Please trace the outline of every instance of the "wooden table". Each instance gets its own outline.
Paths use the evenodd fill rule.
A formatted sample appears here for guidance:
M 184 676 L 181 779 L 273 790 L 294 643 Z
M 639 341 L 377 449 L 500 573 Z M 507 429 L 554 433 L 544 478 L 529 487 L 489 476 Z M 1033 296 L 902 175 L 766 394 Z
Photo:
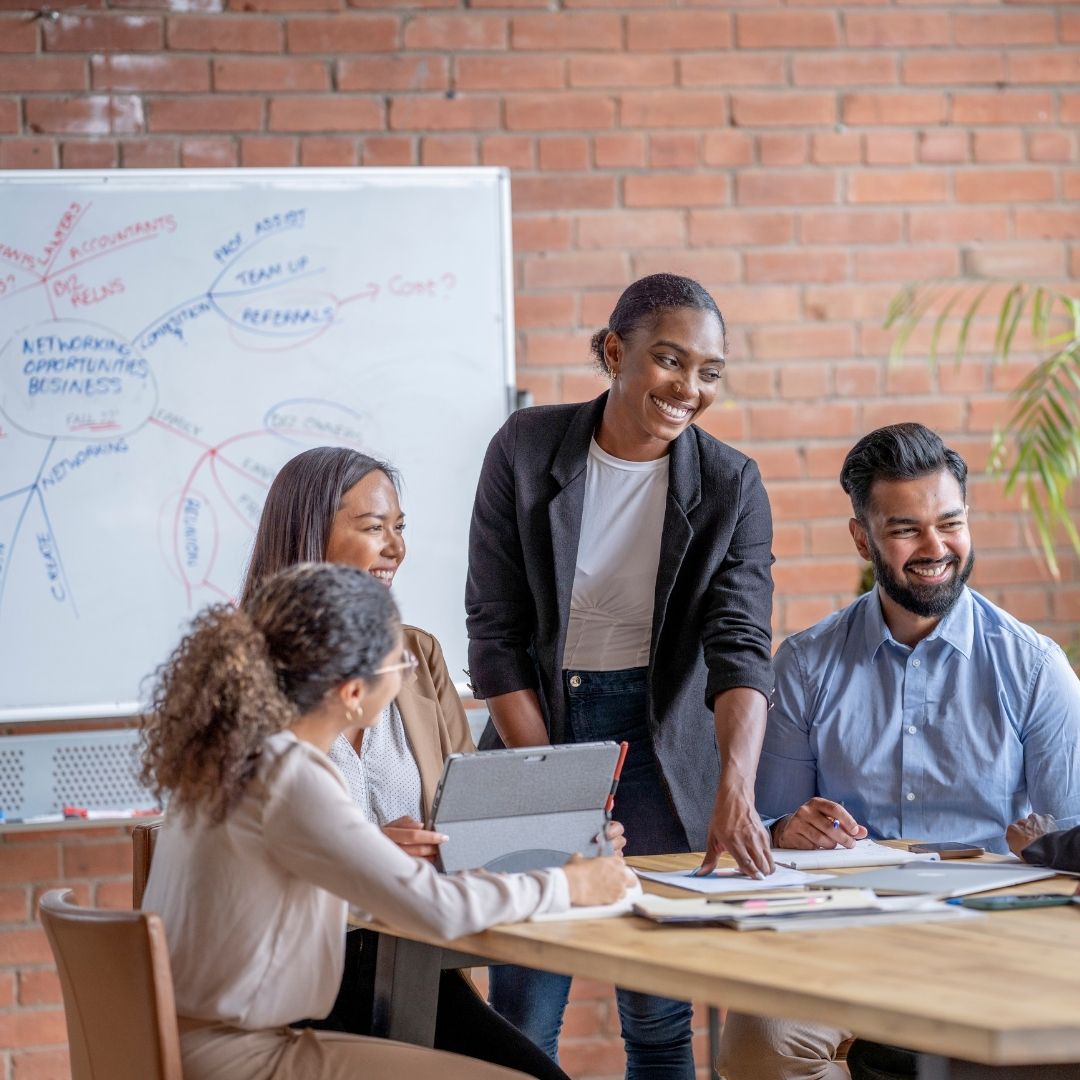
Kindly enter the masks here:
M 1079 1080 L 1080 1064 L 1080 908 L 1073 906 L 988 914 L 968 921 L 783 933 L 739 932 L 721 928 L 660 927 L 638 917 L 502 926 L 449 943 L 420 935 L 385 936 L 380 946 L 376 1017 L 382 1034 L 423 1042 L 429 1022 L 432 1029 L 437 968 L 503 961 L 609 981 L 626 988 L 767 1016 L 819 1021 L 855 1031 L 862 1037 L 922 1051 L 919 1077 L 935 1080 L 992 1077 L 996 1080 Z M 644 869 L 676 869 L 694 864 L 691 855 L 632 859 Z M 1056 878 L 1007 891 L 1072 892 L 1076 879 Z

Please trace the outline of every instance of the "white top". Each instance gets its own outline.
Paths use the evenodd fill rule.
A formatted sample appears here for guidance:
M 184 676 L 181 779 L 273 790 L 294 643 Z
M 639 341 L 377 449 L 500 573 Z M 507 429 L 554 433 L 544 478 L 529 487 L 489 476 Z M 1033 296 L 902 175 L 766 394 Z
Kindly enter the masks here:
M 329 749 L 329 758 L 343 774 L 354 802 L 369 820 L 381 826 L 406 816 L 418 821 L 424 821 L 420 772 L 408 741 L 398 708 L 392 701 L 382 712 L 377 723 L 364 731 L 359 754 L 346 734 L 339 735 Z
M 594 671 L 607 671 L 646 666 L 649 662 L 655 590 L 667 496 L 669 464 L 667 456 L 654 461 L 637 462 L 616 458 L 602 450 L 593 438 L 588 451 L 585 498 L 563 662 L 564 668 Z
M 266 739 L 255 778 L 237 808 L 218 826 L 198 817 L 188 824 L 179 813 L 168 813 L 156 846 L 143 908 L 160 913 L 166 928 L 178 1014 L 253 1030 L 277 1027 L 305 1017 L 325 1017 L 332 1005 L 342 976 L 348 903 L 403 930 L 416 929 L 451 939 L 503 922 L 520 921 L 535 913 L 569 908 L 566 875 L 559 869 L 517 874 L 494 874 L 478 871 L 444 877 L 429 862 L 406 855 L 353 805 L 340 774 L 325 755 L 287 730 Z

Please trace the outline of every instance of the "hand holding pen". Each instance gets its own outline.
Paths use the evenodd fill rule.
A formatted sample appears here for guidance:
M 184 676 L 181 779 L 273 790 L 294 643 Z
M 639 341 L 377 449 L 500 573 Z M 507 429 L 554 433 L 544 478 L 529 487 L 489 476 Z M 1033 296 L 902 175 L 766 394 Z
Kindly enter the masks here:
M 773 829 L 773 838 L 775 847 L 810 850 L 815 849 L 852 848 L 857 840 L 867 837 L 867 829 L 858 823 L 841 803 L 815 796 L 806 802 L 793 813 L 780 820 Z

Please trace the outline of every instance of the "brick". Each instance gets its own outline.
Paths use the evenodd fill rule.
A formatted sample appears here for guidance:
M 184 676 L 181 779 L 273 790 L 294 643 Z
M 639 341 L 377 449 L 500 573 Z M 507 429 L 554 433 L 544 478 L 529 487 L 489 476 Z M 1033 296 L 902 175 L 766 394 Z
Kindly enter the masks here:
M 902 81 L 907 84 L 960 85 L 1001 82 L 1005 76 L 1005 64 L 1003 55 L 999 53 L 977 52 L 964 53 L 951 50 L 941 53 L 924 53 L 909 55 L 902 61 Z
M 561 57 L 547 56 L 509 55 L 505 56 L 461 56 L 456 59 L 455 66 L 456 77 L 455 84 L 459 90 L 530 90 L 559 89 L 566 85 L 566 63 Z
M 1060 119 L 1065 123 L 1075 123 L 1080 120 L 1080 94 L 1072 93 L 1066 94 L 1064 93 L 1060 95 Z
M 900 211 L 817 211 L 804 213 L 801 218 L 801 240 L 806 243 L 819 244 L 883 244 L 900 242 L 904 223 Z
M 789 10 L 781 12 L 741 12 L 736 15 L 736 39 L 740 48 L 825 48 L 841 44 L 835 15 L 830 12 L 798 12 Z
M 583 371 L 581 372 L 566 372 L 561 375 L 559 381 L 560 389 L 559 400 L 564 403 L 582 402 L 594 399 L 608 387 L 609 381 L 597 371 Z M 560 1056 L 562 1067 L 567 1068 L 562 1052 L 560 1047 Z M 567 1048 L 569 1049 L 571 1045 L 568 1041 Z
M 26 93 L 39 92 L 82 91 L 88 87 L 87 65 L 84 59 L 69 57 L 32 57 L 6 56 L 0 64 L 0 91 Z
M 648 174 L 629 175 L 624 178 L 624 205 L 628 207 L 682 207 L 728 204 L 730 195 L 728 177 L 716 174 L 686 174 L 653 172 Z
M 564 367 L 583 364 L 590 357 L 588 335 L 584 333 L 576 334 L 551 334 L 529 333 L 524 336 L 524 363 L 530 367 Z
M 599 168 L 611 168 L 643 166 L 646 162 L 646 143 L 644 135 L 632 133 L 618 133 L 614 134 L 597 134 L 593 140 L 593 152 L 595 165 Z
M 969 160 L 968 136 L 966 132 L 950 130 L 928 130 L 917 133 L 919 160 L 924 163 L 942 164 L 947 163 L 960 163 Z
M 1057 34 L 1053 11 L 1038 12 L 1032 11 L 1017 12 L 983 11 L 975 14 L 955 13 L 953 17 L 953 31 L 956 44 L 965 46 L 1000 45 L 1014 49 L 1018 46 L 1044 44 L 1051 45 L 1056 42 Z
M 736 174 L 736 202 L 740 205 L 775 205 L 779 206 L 825 204 L 836 202 L 836 179 L 829 173 L 803 173 L 789 174 L 760 171 L 747 171 Z
M 708 288 L 739 282 L 741 278 L 741 267 L 738 252 L 718 249 L 670 250 L 664 251 L 649 251 L 634 255 L 632 262 L 632 279 L 637 279 L 653 273 L 668 272 L 682 275 L 701 282 Z
M 835 366 L 834 374 L 834 392 L 841 397 L 867 397 L 879 394 L 881 387 L 881 372 L 878 364 L 852 363 Z
M 933 392 L 933 380 L 930 365 L 915 363 L 890 364 L 886 371 L 885 395 L 889 396 L 916 395 L 926 395 Z
M 560 328 L 574 323 L 576 303 L 575 298 L 571 293 L 557 294 L 545 293 L 532 295 L 518 291 L 515 295 L 515 325 L 519 330 L 543 328 Z
M 327 97 L 313 96 L 275 97 L 270 100 L 267 129 L 272 132 L 288 131 L 305 132 L 355 132 L 379 130 L 384 127 L 382 103 L 371 98 L 342 96 Z
M 483 165 L 501 165 L 506 167 L 531 170 L 535 167 L 535 139 L 529 136 L 492 135 L 481 139 L 481 160 Z
M 356 139 L 348 136 L 305 136 L 300 140 L 299 153 L 301 165 L 311 167 L 353 166 L 358 164 L 360 159 L 359 147 Z
M 1017 207 L 1014 212 L 1015 234 L 1018 239 L 1040 239 L 1045 240 L 1080 239 L 1080 210 L 1070 207 L 1037 208 Z
M 841 107 L 843 121 L 848 124 L 867 125 L 906 125 L 935 124 L 945 121 L 947 102 L 943 93 L 913 92 L 878 93 L 870 92 L 848 94 L 844 96 Z
M 169 49 L 208 52 L 249 52 L 270 53 L 282 51 L 284 43 L 283 27 L 280 20 L 257 16 L 207 15 L 181 15 L 168 18 L 166 36 Z
M 867 165 L 897 165 L 914 163 L 916 154 L 916 145 L 914 133 L 908 132 L 881 131 L 883 132 L 870 132 L 863 136 L 864 152 L 864 159 Z
M 120 142 L 121 166 L 128 168 L 155 168 L 174 167 L 179 165 L 179 144 L 177 140 L 169 138 L 155 138 Z
M 20 110 L 18 101 L 13 99 L 0 99 L 0 134 L 18 134 L 21 126 Z
M 699 161 L 699 136 L 695 133 L 662 133 L 649 136 L 649 166 L 655 168 L 683 168 L 696 166 Z
M 204 92 L 210 90 L 210 67 L 205 59 L 182 56 L 109 55 L 91 57 L 91 85 L 96 90 L 174 92 Z
M 784 63 L 784 54 L 767 54 L 755 53 L 740 55 L 735 52 L 712 55 L 690 55 L 680 58 L 680 83 L 689 87 L 698 86 L 737 87 L 748 86 L 782 86 L 787 81 Z
M 617 286 L 626 282 L 626 267 L 623 253 L 601 251 L 539 256 L 526 256 L 523 261 L 525 288 L 561 287 Z
M 1048 201 L 1054 199 L 1054 173 L 1047 169 L 1031 169 L 1001 170 L 981 169 L 977 171 L 958 172 L 954 180 L 956 197 L 959 202 L 983 202 Z
M 478 161 L 478 148 L 477 141 L 473 136 L 465 135 L 424 136 L 420 145 L 420 161 L 422 165 L 444 166 L 475 165 Z
M 849 359 L 854 349 L 854 338 L 852 327 L 824 324 L 813 324 L 793 327 L 773 327 L 767 326 L 756 329 L 750 335 L 751 347 L 756 358 L 767 360 L 776 359 L 819 359 L 824 358 Z M 785 378 L 782 370 L 781 381 Z
M 607 208 L 615 205 L 615 182 L 612 176 L 590 176 L 580 177 L 548 176 L 544 177 L 514 177 L 512 183 L 512 199 L 515 213 L 531 210 L 582 210 L 592 208 Z
M 365 166 L 384 166 L 413 165 L 417 163 L 417 158 L 414 140 L 410 136 L 388 135 L 369 135 L 362 140 L 362 161 Z
M 1019 162 L 1024 160 L 1024 142 L 1022 132 L 1015 129 L 992 129 L 973 132 L 973 157 L 976 162 Z
M 515 16 L 511 19 L 511 44 L 514 49 L 571 52 L 606 50 L 619 50 L 622 46 L 622 29 L 620 16 L 603 13 L 560 13 L 556 14 L 534 14 Z
M 423 14 L 412 17 L 406 23 L 404 31 L 404 46 L 409 49 L 429 49 L 458 51 L 473 50 L 497 50 L 506 48 L 509 34 L 509 22 L 504 16 L 468 14 Z
M 838 605 L 831 600 L 822 598 L 809 598 L 805 599 L 785 598 L 783 628 L 788 634 L 798 632 L 813 625 L 838 609 Z M 847 545 L 851 546 L 850 538 L 845 534 Z M 822 554 L 815 550 L 813 554 Z
M 10 971 L 0 973 L 0 1008 L 5 1009 L 12 1007 L 15 1003 L 16 999 L 16 993 L 15 972 Z
M 788 405 L 753 405 L 749 411 L 750 428 L 754 438 L 769 439 L 790 439 L 823 437 L 834 438 L 854 433 L 856 406 L 847 402 L 826 404 L 812 410 L 792 410 Z
M 40 1009 L 0 1013 L 0 1045 L 11 1048 L 44 1047 L 64 1043 L 66 1039 L 66 1027 L 63 1009 L 54 1009 Z
M 259 131 L 263 125 L 263 102 L 252 97 L 215 95 L 207 97 L 161 98 L 150 99 L 148 103 L 147 131 L 155 132 L 195 133 L 229 131 Z M 327 108 L 330 103 L 320 99 L 320 110 Z
M 68 877 L 77 877 L 82 878 L 130 873 L 132 864 L 132 848 L 129 840 L 117 841 L 91 842 L 77 842 L 65 844 L 63 848 L 63 876 Z
M 115 133 L 131 133 L 141 130 L 143 121 L 141 99 L 133 96 L 110 95 L 73 98 L 28 98 L 24 105 L 26 128 L 33 133 L 58 133 L 92 135 Z
M 0 14 L 0 53 L 38 52 L 38 23 L 22 14 Z
M 532 396 L 532 403 L 537 405 L 561 403 L 562 399 L 559 394 L 558 387 L 559 377 L 554 373 L 532 371 L 518 367 L 516 374 L 516 384 L 519 391 L 528 391 Z M 482 997 L 485 992 L 481 991 Z
M 853 203 L 912 203 L 945 201 L 948 195 L 947 178 L 944 173 L 925 171 L 904 170 L 894 172 L 878 171 L 854 174 L 848 177 L 848 200 Z
M 164 41 L 162 19 L 156 16 L 157 15 L 63 14 L 55 21 L 45 20 L 43 24 L 43 43 L 46 51 L 109 52 L 130 52 L 162 49 Z
M 883 320 L 895 293 L 895 288 L 888 286 L 843 286 L 831 285 L 820 287 L 810 286 L 805 289 L 805 314 L 811 319 L 819 321 L 850 321 L 866 319 L 878 324 Z
M 24 885 L 0 888 L 0 924 L 27 921 L 30 917 L 29 895 Z
M 29 969 L 18 972 L 18 986 L 19 1004 L 23 1007 L 63 1003 L 59 981 L 56 971 L 52 969 Z M 130 907 L 131 891 L 128 883 L 128 906 Z
M 569 84 L 574 87 L 649 87 L 672 86 L 675 82 L 675 59 L 669 56 L 649 55 L 590 55 L 571 57 L 569 65 Z
M 689 239 L 692 246 L 717 245 L 765 245 L 772 246 L 790 244 L 794 239 L 794 214 L 780 210 L 760 212 L 751 212 L 740 210 L 691 210 L 689 217 Z
M 1067 132 L 1047 131 L 1030 133 L 1027 139 L 1027 148 L 1028 156 L 1031 161 L 1066 162 L 1076 159 L 1076 148 L 1073 135 Z
M 582 215 L 577 220 L 577 246 L 587 250 L 593 248 L 636 249 L 654 247 L 680 247 L 685 241 L 684 214 L 680 211 L 655 210 L 651 211 L 622 212 L 600 215 Z
M 770 480 L 793 479 L 800 478 L 804 473 L 802 453 L 798 448 L 790 446 L 779 446 L 762 444 L 753 448 L 752 456 L 757 462 L 763 476 Z M 784 525 L 780 539 L 780 545 L 788 555 L 801 554 L 804 546 L 802 525 Z M 778 538 L 774 532 L 774 541 Z
M 985 245 L 963 252 L 963 268 L 965 274 L 977 277 L 992 277 L 1022 280 L 1062 278 L 1066 273 L 1065 249 L 1063 245 L 1041 242 L 1036 245 L 1023 245 L 1012 243 L 995 247 Z
M 959 256 L 955 248 L 920 248 L 861 250 L 855 253 L 855 270 L 859 281 L 887 281 L 922 280 L 955 276 L 959 269 Z
M 813 133 L 811 145 L 811 160 L 816 164 L 853 164 L 861 161 L 861 137 L 854 133 Z
M 962 430 L 965 408 L 964 401 L 953 401 L 914 399 L 891 399 L 886 401 L 866 402 L 862 406 L 861 428 L 867 431 L 896 423 L 905 422 L 917 417 L 919 421 L 934 430 L 941 432 Z
M 287 49 L 293 53 L 324 53 L 328 54 L 390 52 L 399 49 L 399 21 L 396 17 L 380 15 L 359 15 L 350 13 L 336 16 L 301 17 L 288 20 L 286 28 Z
M 937 241 L 951 241 L 956 242 L 1002 240 L 1008 236 L 1009 226 L 1009 215 L 1007 210 L 990 210 L 949 207 L 930 210 L 912 209 L 908 215 L 909 239 L 914 242 Z
M 489 129 L 499 127 L 499 102 L 495 99 L 460 96 L 453 99 L 438 97 L 395 97 L 390 102 L 389 127 L 393 130 L 450 130 Z
M 827 249 L 804 248 L 798 251 L 786 252 L 746 252 L 745 257 L 745 278 L 748 283 L 787 283 L 800 284 L 812 282 L 824 283 L 845 280 L 848 275 L 848 260 L 845 252 Z
M 1044 592 L 1019 589 L 1009 589 L 1004 591 L 1001 600 L 1001 606 L 1016 618 L 1029 623 L 1047 618 L 1050 607 L 1050 598 Z M 1065 588 L 1055 590 L 1054 601 L 1065 593 Z M 986 530 L 989 537 L 994 538 L 994 529 Z
M 420 57 L 397 55 L 393 56 L 373 56 L 344 59 L 337 61 L 336 89 L 342 92 L 404 90 L 441 90 L 449 87 L 448 64 L 446 57 L 438 56 L 424 56 Z
M 762 165 L 800 165 L 805 163 L 810 142 L 807 136 L 794 132 L 768 132 L 757 137 L 757 156 Z
M 982 362 L 956 364 L 955 361 L 939 365 L 938 376 L 940 389 L 943 394 L 955 396 L 984 392 L 987 388 L 986 369 Z M 969 456 L 968 461 L 970 468 L 974 465 Z
M 1043 52 L 1010 53 L 1008 59 L 1009 81 L 1016 83 L 1056 84 L 1080 82 L 1080 51 L 1058 50 Z
M 702 155 L 704 164 L 718 166 L 749 164 L 753 162 L 754 144 L 752 135 L 742 132 L 721 131 L 719 132 L 707 132 L 703 142 Z
M 26 928 L 0 929 L 0 965 L 9 966 L 39 964 L 48 964 L 52 962 L 52 955 L 43 930 L 38 925 Z M 0 1046 L 5 1045 L 0 1039 Z
M 567 92 L 559 95 L 557 107 L 553 107 L 551 95 L 511 95 L 505 101 L 506 127 L 510 130 L 551 130 L 612 128 L 615 123 L 615 105 L 613 99 L 604 95 Z M 484 104 L 497 105 L 495 101 L 484 101 Z
M 46 1049 L 12 1053 L 12 1080 L 69 1080 L 71 1073 L 69 1056 L 66 1049 Z
M 1049 123 L 1053 117 L 1053 99 L 1051 93 L 998 91 L 1000 92 L 960 94 L 954 95 L 952 105 L 952 119 L 954 123 L 981 124 L 1010 124 Z
M 724 126 L 727 122 L 727 100 L 724 94 L 677 91 L 666 92 L 653 90 L 639 93 L 631 92 L 620 95 L 620 123 L 622 127 L 669 128 L 695 128 Z
M 716 406 L 708 410 L 696 421 L 697 425 L 713 437 L 730 442 L 740 442 L 747 437 L 749 422 L 747 409 L 739 407 L 736 402 L 728 399 L 722 401 Z
M 897 71 L 895 58 L 875 52 L 860 53 L 846 52 L 836 52 L 816 55 L 797 55 L 792 58 L 793 83 L 797 86 L 815 86 L 838 87 L 854 85 L 886 85 L 897 83 Z
M 828 396 L 830 381 L 828 364 L 801 364 L 784 367 L 780 373 L 779 397 L 786 400 L 817 400 Z
M 736 364 L 725 370 L 727 393 L 741 401 L 764 400 L 773 400 L 778 396 L 777 380 L 778 368 L 757 363 L 751 364 Z M 751 348 L 749 356 L 753 356 Z
M 546 171 L 586 171 L 589 163 L 589 142 L 584 136 L 557 136 L 538 140 L 539 160 L 539 167 Z
M 626 19 L 627 47 L 631 50 L 685 52 L 712 49 L 729 49 L 732 40 L 731 17 L 727 12 L 702 10 L 681 12 L 668 10 L 663 12 L 629 14 Z
M 754 285 L 745 287 L 726 287 L 721 298 L 721 309 L 734 325 L 746 326 L 798 321 L 801 317 L 800 293 L 798 288 L 784 287 L 771 288 Z
M 801 92 L 795 93 L 741 92 L 732 96 L 732 111 L 734 124 L 743 127 L 766 126 L 775 125 L 787 127 L 809 125 L 830 125 L 836 122 L 836 102 L 834 94 Z
M 88 168 L 117 168 L 119 163 L 119 149 L 117 143 L 111 140 L 101 141 L 80 140 L 62 143 L 60 149 L 61 167 L 69 169 Z
M 240 164 L 245 167 L 267 167 L 294 166 L 298 163 L 297 150 L 297 142 L 295 138 L 287 137 L 265 136 L 267 137 L 241 137 L 239 150 L 240 156 Z
M 878 47 L 895 48 L 909 46 L 934 46 L 951 44 L 950 16 L 944 12 L 864 12 L 846 11 L 844 21 L 847 44 L 856 47 Z
M 513 225 L 514 251 L 547 251 L 567 249 L 571 246 L 572 226 L 571 220 L 564 216 L 551 216 L 527 218 L 515 215 Z

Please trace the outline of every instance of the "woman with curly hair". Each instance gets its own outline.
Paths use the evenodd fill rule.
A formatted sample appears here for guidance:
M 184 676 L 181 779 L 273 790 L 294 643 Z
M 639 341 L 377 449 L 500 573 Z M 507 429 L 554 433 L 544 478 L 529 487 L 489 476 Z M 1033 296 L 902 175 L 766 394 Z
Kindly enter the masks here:
M 168 935 L 186 1080 L 343 1080 L 361 1075 L 390 1075 L 425 1052 L 433 1055 L 428 1072 L 450 1076 L 505 1077 L 496 1067 L 391 1043 L 346 1034 L 290 1028 L 296 1019 L 328 1011 L 341 974 L 348 904 L 397 926 L 452 938 L 541 912 L 617 899 L 625 889 L 625 872 L 618 857 L 571 861 L 565 868 L 511 875 L 476 873 L 442 877 L 427 861 L 405 854 L 359 811 L 326 753 L 341 731 L 372 724 L 397 693 L 412 659 L 403 653 L 399 616 L 387 591 L 365 572 L 342 566 L 304 564 L 285 571 L 257 589 L 243 609 L 218 606 L 201 615 L 159 674 L 144 735 L 143 780 L 169 802 L 143 904 L 162 916 Z

